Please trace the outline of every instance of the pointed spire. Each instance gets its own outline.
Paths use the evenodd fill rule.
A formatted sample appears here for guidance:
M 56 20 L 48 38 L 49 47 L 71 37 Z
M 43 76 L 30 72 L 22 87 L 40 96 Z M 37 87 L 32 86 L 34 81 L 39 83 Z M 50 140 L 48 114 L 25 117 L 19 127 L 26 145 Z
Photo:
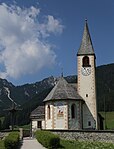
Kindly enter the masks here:
M 87 20 L 88 19 L 85 19 L 85 23 L 83 35 L 81 44 L 79 49 L 77 55 L 95 55 L 92 43 L 91 38 L 89 31 Z

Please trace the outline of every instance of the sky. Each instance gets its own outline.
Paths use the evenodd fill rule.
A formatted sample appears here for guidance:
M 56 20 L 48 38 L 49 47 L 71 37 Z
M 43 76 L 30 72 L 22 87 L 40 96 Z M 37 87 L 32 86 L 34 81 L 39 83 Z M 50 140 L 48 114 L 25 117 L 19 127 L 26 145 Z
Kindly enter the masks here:
M 114 0 L 49 0 L 0 0 L 0 77 L 7 80 L 11 82 L 15 85 L 19 85 L 36 82 L 48 77 L 51 76 L 59 77 L 63 71 L 64 76 L 73 75 L 77 74 L 77 62 L 76 58 L 77 52 L 80 46 L 86 17 L 87 19 L 90 33 L 94 49 L 96 56 L 96 62 L 97 66 L 113 63 L 114 59 Z

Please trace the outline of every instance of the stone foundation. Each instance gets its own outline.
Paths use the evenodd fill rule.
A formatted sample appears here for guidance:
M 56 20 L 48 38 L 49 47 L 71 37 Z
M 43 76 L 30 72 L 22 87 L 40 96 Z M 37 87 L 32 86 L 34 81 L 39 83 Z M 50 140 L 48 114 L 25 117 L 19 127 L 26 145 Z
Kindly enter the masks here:
M 57 134 L 61 137 L 60 138 L 68 140 L 72 140 L 85 141 L 90 141 L 105 142 L 109 142 L 114 143 L 114 131 L 77 131 L 71 130 L 73 131 L 69 130 L 71 131 L 67 130 L 69 131 L 66 130 L 66 131 L 61 130 L 63 131 L 59 130 L 54 130 L 52 131 L 51 129 L 51 132 L 55 133 L 53 134 Z

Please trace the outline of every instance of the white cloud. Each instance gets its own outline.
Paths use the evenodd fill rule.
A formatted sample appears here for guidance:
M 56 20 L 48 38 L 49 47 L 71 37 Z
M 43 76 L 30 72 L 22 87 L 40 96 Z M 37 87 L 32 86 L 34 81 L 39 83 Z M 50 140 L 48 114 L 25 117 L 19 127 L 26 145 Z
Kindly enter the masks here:
M 49 15 L 46 17 L 45 23 L 44 24 L 40 24 L 40 28 L 39 26 L 42 36 L 43 34 L 43 38 L 44 37 L 50 36 L 50 33 L 58 34 L 62 33 L 64 27 L 62 26 L 64 25 L 61 25 L 59 20 L 55 19 L 53 16 Z
M 17 6 L 11 5 L 13 6 L 9 6 L 4 3 L 0 5 L 0 62 L 4 67 L 5 71 L 1 72 L 0 71 L 0 76 L 5 78 L 8 77 L 17 78 L 23 75 L 30 74 L 37 72 L 42 68 L 47 66 L 52 65 L 55 63 L 56 55 L 52 48 L 51 44 L 45 42 L 44 38 L 49 37 L 52 33 L 56 34 L 58 33 L 62 33 L 63 29 L 63 27 L 59 21 L 52 16 L 48 15 L 45 20 L 44 23 L 40 23 L 39 20 L 40 9 L 36 8 L 32 6 L 29 8 L 23 8 L 23 9 Z

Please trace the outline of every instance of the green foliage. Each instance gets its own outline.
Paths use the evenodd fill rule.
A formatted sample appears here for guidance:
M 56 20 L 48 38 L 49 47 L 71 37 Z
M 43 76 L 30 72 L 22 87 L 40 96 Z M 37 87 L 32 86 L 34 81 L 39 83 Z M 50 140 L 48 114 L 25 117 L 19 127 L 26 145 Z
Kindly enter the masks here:
M 0 119 L 0 131 L 2 127 L 2 123 Z
M 104 122 L 104 126 L 108 129 L 114 130 L 114 112 L 100 112 L 101 115 L 105 118 Z M 106 121 L 105 122 L 105 120 L 106 120 Z
M 9 112 L 8 114 L 6 114 L 2 125 L 2 129 L 8 129 L 11 124 L 11 122 L 9 121 L 11 121 L 10 118 L 11 120 L 11 116 Z
M 31 124 L 26 125 L 20 126 L 15 125 L 14 128 L 15 132 L 17 130 L 18 132 L 19 128 L 23 128 L 23 130 L 30 130 L 31 126 Z
M 5 138 L 4 142 L 5 146 L 6 149 L 17 149 L 17 148 L 19 144 L 19 132 L 12 132 Z
M 47 148 L 54 149 L 55 149 L 60 146 L 60 140 L 59 136 L 51 133 L 52 132 L 39 130 L 38 132 L 37 130 L 36 134 L 35 132 L 36 138 L 41 144 Z
M 98 111 L 114 111 L 114 101 L 113 103 L 114 95 L 114 64 L 107 64 L 109 65 L 105 65 L 97 67 L 96 72 L 97 93 L 97 99 L 98 107 Z
M 44 89 L 44 91 L 38 94 L 31 99 L 21 106 L 21 109 L 23 110 L 21 110 L 16 113 L 15 124 L 15 125 L 19 125 L 21 128 L 21 125 L 26 125 L 30 123 L 30 113 L 36 108 L 40 105 L 42 105 L 42 102 L 44 99 L 48 94 L 52 88 L 47 88 L 49 89 Z M 9 125 L 11 125 L 10 120 L 11 122 L 10 118 L 10 115 L 6 114 L 5 117 L 3 124 L 3 129 L 9 128 Z
M 22 111 L 17 112 L 16 118 L 17 116 L 15 124 L 18 125 L 26 125 L 30 123 L 30 114 L 34 109 L 38 107 L 38 106 L 44 104 L 42 102 L 44 99 L 48 94 L 52 88 L 48 88 L 50 89 L 46 89 L 40 93 L 36 95 L 31 99 L 24 104 L 23 105 L 22 107 L 21 105 Z
M 65 140 L 61 140 L 60 143 L 61 147 L 57 148 L 60 149 L 64 149 L 62 148 L 67 149 L 114 149 L 114 144 L 110 143 L 106 143 L 102 142 L 103 143 L 99 142 L 93 142 L 85 141 L 87 142 L 83 141 L 82 142 L 78 141 L 73 141 Z
M 3 140 L 0 140 L 0 149 L 5 149 L 4 142 Z

